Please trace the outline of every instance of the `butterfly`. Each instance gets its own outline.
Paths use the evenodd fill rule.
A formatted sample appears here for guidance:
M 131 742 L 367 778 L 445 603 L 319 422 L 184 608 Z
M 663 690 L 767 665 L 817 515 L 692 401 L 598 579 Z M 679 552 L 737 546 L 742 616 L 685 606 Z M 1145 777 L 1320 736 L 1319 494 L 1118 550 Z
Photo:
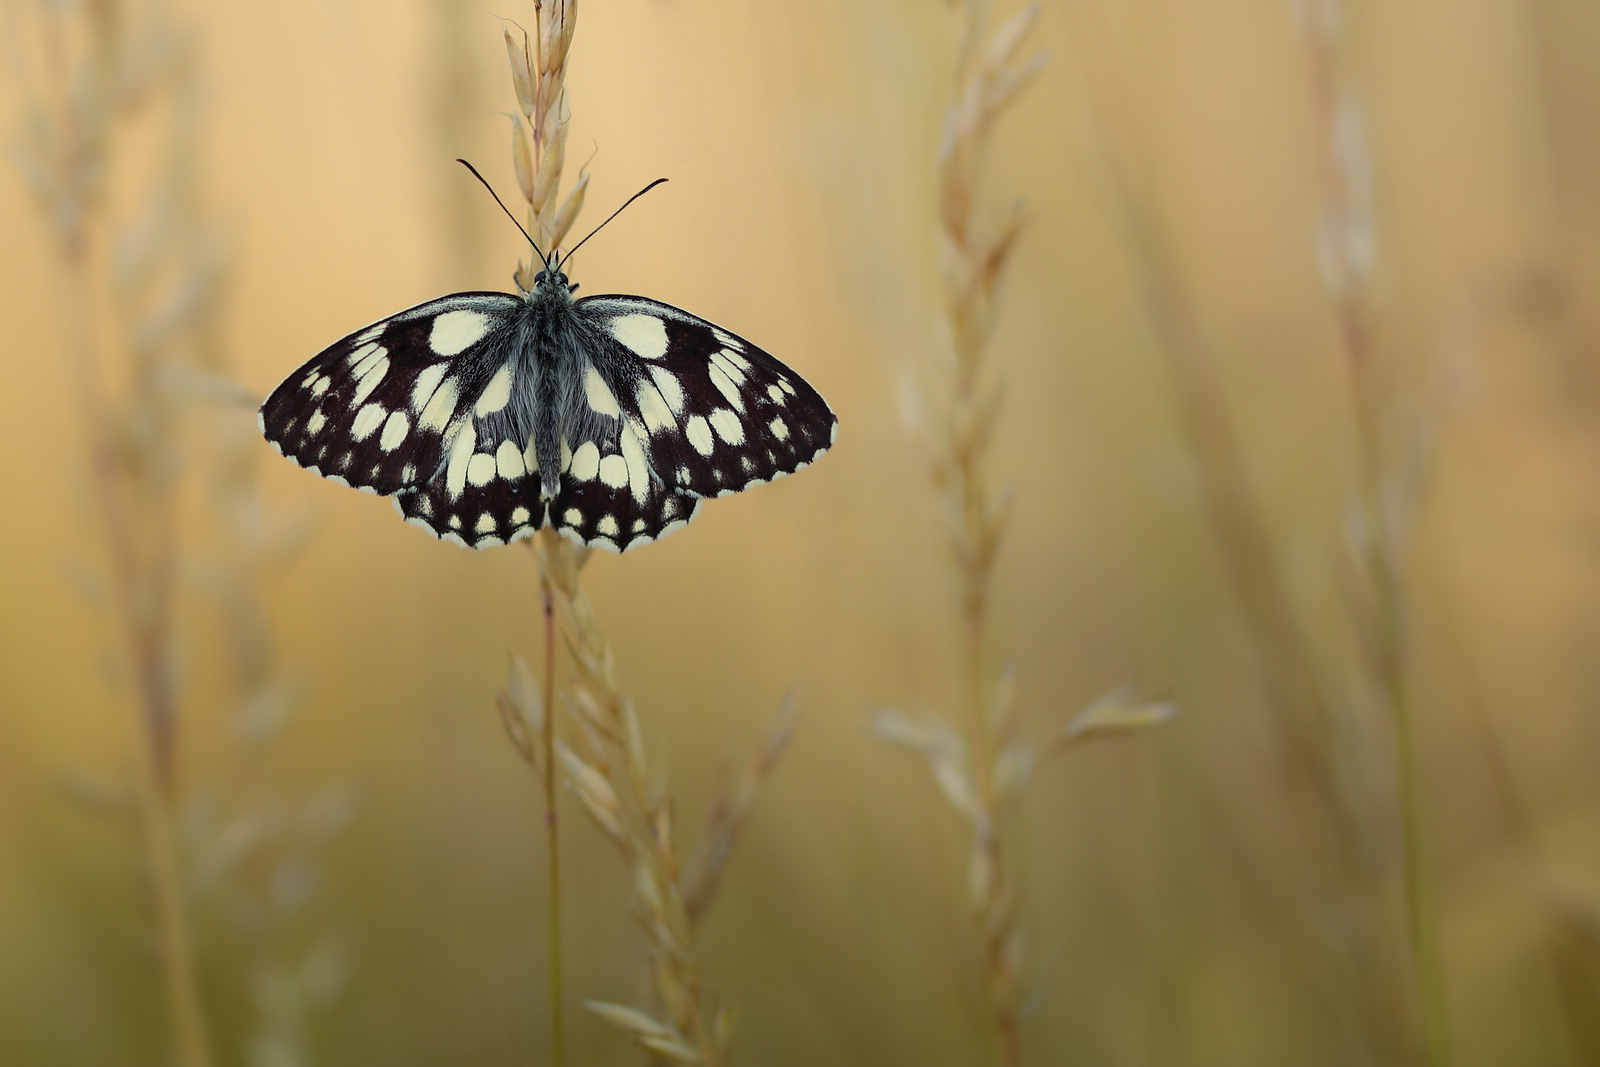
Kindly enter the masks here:
M 689 523 L 703 499 L 736 493 L 803 469 L 821 457 L 836 439 L 838 419 L 814 388 L 777 359 L 742 338 L 686 311 L 642 296 L 602 295 L 577 299 L 564 269 L 576 247 L 564 257 L 553 249 L 527 290 L 446 295 L 375 322 L 333 344 L 290 375 L 263 402 L 257 419 L 261 433 L 284 457 L 336 483 L 392 498 L 405 520 L 457 545 L 480 548 L 512 543 L 548 525 L 579 544 L 622 552 L 659 539 Z

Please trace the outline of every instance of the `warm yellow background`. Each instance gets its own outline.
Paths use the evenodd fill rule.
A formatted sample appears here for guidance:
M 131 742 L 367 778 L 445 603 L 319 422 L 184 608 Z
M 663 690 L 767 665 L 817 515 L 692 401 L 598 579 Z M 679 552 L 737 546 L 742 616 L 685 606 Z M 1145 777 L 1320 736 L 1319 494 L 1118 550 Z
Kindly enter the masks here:
M 739 1010 L 739 1062 L 778 1065 L 991 1063 L 962 881 L 964 839 L 921 765 L 867 736 L 874 707 L 949 710 L 956 674 L 951 582 L 925 456 L 905 421 L 907 381 L 941 341 L 932 170 L 956 26 L 932 0 L 613 0 L 584 6 L 571 62 L 573 166 L 593 154 L 589 224 L 654 176 L 672 178 L 588 246 L 576 267 L 585 292 L 642 292 L 709 315 L 805 373 L 841 415 L 838 449 L 802 476 L 707 507 L 691 529 L 641 553 L 596 559 L 585 576 L 688 836 L 792 688 L 802 715 L 795 744 L 762 794 L 702 940 L 710 982 Z M 1025 725 L 1041 736 L 1099 693 L 1128 682 L 1182 705 L 1170 727 L 1045 764 L 1015 814 L 1013 843 L 1036 993 L 1023 1026 L 1031 1063 L 1239 1065 L 1336 1062 L 1349 1014 L 1319 961 L 1345 935 L 1302 866 L 1328 850 L 1274 764 L 1252 650 L 1220 566 L 1168 371 L 1121 230 L 1071 28 L 1081 0 L 1050 0 L 1037 35 L 1053 62 L 996 135 L 987 196 L 1026 200 L 1031 221 L 1009 273 L 994 354 L 1009 388 L 995 467 L 1016 489 L 1015 523 L 999 573 L 998 645 L 1017 670 Z M 1600 17 L 1579 1 L 1355 3 L 1348 24 L 1377 175 L 1381 352 L 1437 427 L 1437 454 L 1407 574 L 1416 614 L 1417 730 L 1459 1062 L 1580 1063 L 1600 1001 L 1597 612 L 1596 337 L 1600 335 Z M 242 782 L 294 796 L 338 780 L 360 795 L 357 819 L 319 862 L 320 893 L 294 937 L 334 934 L 351 952 L 349 985 L 313 1028 L 318 1063 L 399 1065 L 543 1062 L 543 846 L 536 783 L 506 743 L 492 705 L 510 651 L 537 648 L 534 567 L 524 548 L 464 553 L 401 525 L 390 506 L 297 471 L 260 447 L 268 506 L 317 518 L 317 534 L 265 592 L 280 664 L 306 683 L 307 707 L 265 766 L 242 774 L 224 710 L 205 698 L 211 642 L 198 596 L 182 615 L 186 787 L 227 807 Z M 452 158 L 464 154 L 511 193 L 504 112 L 513 106 L 497 20 L 480 4 L 179 4 L 202 54 L 204 206 L 228 246 L 225 335 L 240 378 L 258 397 L 321 347 L 372 319 L 448 291 L 507 287 L 520 239 Z M 63 328 L 84 295 L 64 289 L 48 227 L 12 175 L 0 182 L 4 600 L 0 621 L 0 1063 L 162 1064 L 166 1042 L 132 834 L 62 799 L 62 777 L 126 781 L 134 746 L 115 630 L 72 576 L 102 568 Z M 1111 4 L 1109 56 L 1133 104 L 1116 134 L 1138 142 L 1263 499 L 1340 716 L 1378 752 L 1362 797 L 1392 818 L 1387 726 L 1363 697 L 1348 628 L 1344 519 L 1356 468 L 1347 379 L 1311 251 L 1320 158 L 1304 39 L 1279 0 Z M 572 998 L 635 999 L 641 988 L 626 877 L 587 825 L 570 835 L 568 954 Z M 248 957 L 216 917 L 201 919 L 206 985 L 226 1063 L 243 1063 Z M 573 1007 L 571 1063 L 635 1062 L 612 1030 Z M 0 9 L 7 66 L 28 69 L 34 0 Z M 1374 906 L 1398 959 L 1405 958 L 1390 839 Z M 16 129 L 28 81 L 6 79 L 0 115 Z M 200 528 L 206 495 L 195 485 L 184 512 Z

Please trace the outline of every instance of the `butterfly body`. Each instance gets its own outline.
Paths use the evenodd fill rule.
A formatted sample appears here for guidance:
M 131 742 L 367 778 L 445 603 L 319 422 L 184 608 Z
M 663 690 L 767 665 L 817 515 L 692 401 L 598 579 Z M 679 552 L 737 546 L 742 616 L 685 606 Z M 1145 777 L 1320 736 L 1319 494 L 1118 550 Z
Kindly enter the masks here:
M 404 517 L 438 537 L 475 548 L 509 543 L 550 524 L 579 543 L 621 551 L 655 540 L 689 522 L 704 497 L 727 495 L 799 470 L 821 456 L 834 441 L 838 423 L 823 399 L 792 370 L 748 342 L 680 309 L 641 297 L 609 295 L 578 299 L 553 253 L 529 290 L 518 295 L 478 291 L 443 297 L 384 319 L 333 344 L 286 379 L 261 406 L 262 433 L 283 455 L 329 479 L 393 498 Z

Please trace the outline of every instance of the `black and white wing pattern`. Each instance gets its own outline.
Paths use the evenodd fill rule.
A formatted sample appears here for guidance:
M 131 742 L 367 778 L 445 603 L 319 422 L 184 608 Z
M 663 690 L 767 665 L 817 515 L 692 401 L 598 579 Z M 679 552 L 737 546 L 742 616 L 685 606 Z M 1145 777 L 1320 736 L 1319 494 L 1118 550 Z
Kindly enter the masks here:
M 405 519 L 455 543 L 478 548 L 510 543 L 548 524 L 578 543 L 621 551 L 661 538 L 688 523 L 705 497 L 729 495 L 798 470 L 818 459 L 833 444 L 838 422 L 818 393 L 786 366 L 746 341 L 675 307 L 635 296 L 601 296 L 575 301 L 553 255 L 528 294 L 467 293 L 441 298 L 384 319 L 336 343 L 291 375 L 263 404 L 259 420 L 264 437 L 292 461 L 336 482 L 393 498 Z
M 801 470 L 825 454 L 836 438 L 838 421 L 822 397 L 800 375 L 749 342 L 681 309 L 642 297 L 605 295 L 578 300 L 573 311 L 592 337 L 590 356 L 613 396 L 627 430 L 635 437 L 655 477 L 692 497 L 726 496 Z
M 337 483 L 396 498 L 403 514 L 436 535 L 465 544 L 500 543 L 530 534 L 545 518 L 535 479 L 528 476 L 532 458 L 527 435 L 506 410 L 513 407 L 508 362 L 525 301 L 509 294 L 476 291 L 444 297 L 386 318 L 335 343 L 287 378 L 263 403 L 258 419 L 264 437 L 291 461 Z

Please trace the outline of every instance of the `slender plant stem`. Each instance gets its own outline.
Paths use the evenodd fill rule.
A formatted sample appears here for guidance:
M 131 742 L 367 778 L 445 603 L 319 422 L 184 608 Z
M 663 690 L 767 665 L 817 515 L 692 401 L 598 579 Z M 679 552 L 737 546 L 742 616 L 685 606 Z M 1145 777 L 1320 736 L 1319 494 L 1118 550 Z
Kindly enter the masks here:
M 1406 595 L 1401 571 L 1405 532 L 1394 529 L 1384 491 L 1383 405 L 1378 386 L 1372 325 L 1361 297 L 1352 290 L 1335 299 L 1341 342 L 1351 380 L 1362 485 L 1368 530 L 1364 561 L 1374 592 L 1373 658 L 1378 684 L 1395 734 L 1396 776 L 1408 932 L 1418 1007 L 1421 1014 L 1421 1040 L 1429 1067 L 1448 1067 L 1452 1062 L 1444 975 L 1427 859 L 1414 726 L 1407 673 L 1409 640 Z M 1329 181 L 1336 198 L 1344 191 L 1338 181 Z M 1341 212 L 1349 210 L 1342 200 L 1335 200 Z M 1320 91 L 1331 99 L 1331 90 L 1324 86 Z
M 1397 767 L 1409 930 L 1423 1017 L 1423 1030 L 1430 1067 L 1448 1067 L 1452 1061 L 1443 970 L 1430 878 L 1425 852 L 1413 726 L 1406 687 L 1402 682 L 1389 694 L 1397 740 Z
M 1452 1061 L 1446 993 L 1433 892 L 1427 860 L 1415 732 L 1407 674 L 1408 646 L 1405 598 L 1394 535 L 1385 520 L 1376 397 L 1372 394 L 1370 376 L 1361 373 L 1368 356 L 1365 327 L 1358 309 L 1351 303 L 1345 310 L 1345 344 L 1351 354 L 1368 512 L 1372 529 L 1366 564 L 1374 587 L 1376 673 L 1395 735 L 1397 788 L 1408 934 L 1421 1019 L 1421 1038 L 1429 1067 L 1449 1067 Z
M 140 763 L 139 812 L 154 905 L 163 980 L 176 1047 L 177 1063 L 183 1067 L 209 1067 L 212 1059 L 199 993 L 188 920 L 188 904 L 178 857 L 175 804 L 171 793 L 161 787 L 156 777 L 156 738 L 146 731 L 148 757 Z
M 149 589 L 141 571 L 111 445 L 104 430 L 110 424 L 98 381 L 92 334 L 86 316 L 72 315 L 71 328 L 90 455 L 91 476 L 120 605 L 125 637 L 138 681 L 139 720 L 135 728 L 144 749 L 136 761 L 138 777 L 137 814 L 153 901 L 160 968 L 179 1067 L 210 1067 L 212 1058 L 193 955 L 192 940 L 176 832 L 175 711 L 165 669 L 167 600 L 160 589 Z M 86 238 L 66 247 L 67 292 L 93 292 Z M 168 573 L 153 575 L 162 586 Z
M 984 852 L 991 878 L 1003 881 L 1004 873 L 1001 841 L 997 825 L 997 800 L 992 776 L 994 741 L 986 697 L 987 585 L 981 580 L 969 588 L 966 608 L 968 733 L 977 816 L 973 823 L 977 846 Z M 986 962 L 989 969 L 991 998 L 1001 1049 L 1001 1062 L 1007 1067 L 1021 1067 L 1022 1053 L 1016 1008 L 1008 986 L 1000 981 L 1006 970 L 1006 929 L 991 929 L 987 914 L 980 917 Z
M 1017 998 L 1021 943 L 999 822 L 1000 791 L 994 773 L 996 753 L 1009 734 L 1007 713 L 993 698 L 989 641 L 995 561 L 1006 530 L 1006 509 L 992 492 L 988 468 L 992 434 L 1000 412 L 999 386 L 986 355 L 998 302 L 999 283 L 1021 225 L 1020 208 L 996 219 L 978 206 L 986 141 L 1004 107 L 1042 70 L 1043 56 L 1022 57 L 1025 39 L 1039 13 L 1036 5 L 1026 5 L 1000 25 L 991 25 L 991 0 L 968 0 L 962 7 L 963 25 L 936 172 L 946 308 L 953 357 L 948 380 L 949 410 L 936 477 L 953 514 L 952 545 L 959 595 L 958 616 L 963 630 L 964 690 L 956 716 L 964 728 L 972 840 L 969 869 L 974 921 L 980 938 L 984 976 L 1003 1067 L 1021 1067 L 1022 1055 Z
M 541 574 L 540 592 L 544 632 L 544 690 L 543 743 L 545 773 L 544 778 L 547 834 L 549 978 L 550 994 L 551 1060 L 553 1067 L 564 1065 L 564 1022 L 562 984 L 560 857 L 556 778 L 557 774 L 554 743 L 555 701 L 554 675 L 556 664 L 555 624 L 553 593 L 548 580 Z

